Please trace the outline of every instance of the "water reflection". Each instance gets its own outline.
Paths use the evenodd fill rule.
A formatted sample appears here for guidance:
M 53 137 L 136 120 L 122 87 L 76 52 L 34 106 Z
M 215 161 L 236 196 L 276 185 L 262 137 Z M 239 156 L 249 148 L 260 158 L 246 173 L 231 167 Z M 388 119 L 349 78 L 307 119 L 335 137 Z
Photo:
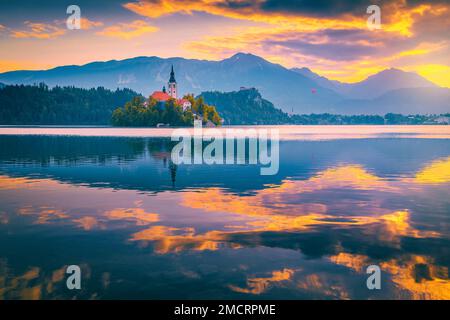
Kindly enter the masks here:
M 166 139 L 133 138 L 2 136 L 0 143 L 0 299 L 96 298 L 331 298 L 348 299 L 355 298 L 450 299 L 449 263 L 450 161 L 450 141 L 443 139 L 389 139 L 314 141 L 285 141 L 280 144 L 280 170 L 277 176 L 259 176 L 259 169 L 251 166 L 175 166 L 170 160 L 171 142 Z M 85 277 L 82 291 L 72 292 L 65 288 L 65 265 L 81 264 Z M 367 291 L 365 268 L 371 264 L 379 264 L 382 270 L 382 291 Z

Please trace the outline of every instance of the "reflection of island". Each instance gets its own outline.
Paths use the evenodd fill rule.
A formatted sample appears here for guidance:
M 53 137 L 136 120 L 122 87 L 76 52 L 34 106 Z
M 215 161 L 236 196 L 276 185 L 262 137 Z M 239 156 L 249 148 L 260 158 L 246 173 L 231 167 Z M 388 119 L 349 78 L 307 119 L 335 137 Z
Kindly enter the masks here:
M 167 168 L 167 164 L 169 161 L 169 163 L 168 170 L 169 168 L 172 183 L 172 187 L 175 187 L 177 168 L 178 166 L 172 162 L 171 157 L 171 153 L 168 151 L 153 151 L 155 152 L 150 152 L 150 154 L 153 158 L 162 160 L 164 169 L 165 168 Z

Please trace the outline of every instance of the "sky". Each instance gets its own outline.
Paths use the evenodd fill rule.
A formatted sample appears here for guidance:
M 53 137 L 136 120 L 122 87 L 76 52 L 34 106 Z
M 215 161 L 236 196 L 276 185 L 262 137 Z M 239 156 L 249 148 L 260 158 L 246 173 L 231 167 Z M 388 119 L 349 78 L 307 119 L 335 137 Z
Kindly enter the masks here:
M 406 71 L 413 71 L 441 86 L 450 87 L 450 0 L 419 1 L 415 0 L 222 0 L 84 0 L 58 1 L 40 0 L 14 1 L 0 0 L 0 72 L 28 69 L 46 69 L 62 65 L 77 65 L 96 61 L 117 60 L 141 56 L 179 57 L 214 60 L 224 59 L 238 52 L 251 53 L 287 67 L 306 67 L 328 78 L 346 82 L 356 82 L 384 69 L 393 67 Z M 69 30 L 66 25 L 68 5 L 78 5 L 81 10 L 81 30 Z M 381 8 L 381 24 L 379 29 L 369 29 L 367 7 L 375 4 Z

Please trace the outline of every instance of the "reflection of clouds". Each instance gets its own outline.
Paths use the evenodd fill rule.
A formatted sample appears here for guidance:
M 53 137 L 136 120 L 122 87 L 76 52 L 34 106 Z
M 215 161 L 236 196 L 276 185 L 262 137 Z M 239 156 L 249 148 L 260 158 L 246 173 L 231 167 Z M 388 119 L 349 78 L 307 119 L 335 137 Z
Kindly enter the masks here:
M 91 230 L 99 226 L 99 224 L 98 220 L 94 217 L 90 216 L 86 216 L 78 219 L 73 219 L 72 221 L 79 225 L 82 228 L 87 231 L 90 230 Z
M 0 175 L 0 191 L 7 190 L 26 189 L 39 188 L 39 184 L 45 183 L 56 187 L 59 183 L 50 179 L 36 179 L 24 178 L 20 177 L 16 178 L 3 175 Z
M 136 241 L 155 241 L 155 252 L 160 253 L 179 252 L 183 250 L 189 249 L 201 251 L 206 250 L 217 250 L 220 242 L 224 242 L 226 239 L 226 234 L 222 233 L 219 231 L 212 231 L 196 235 L 194 228 L 178 228 L 162 226 L 152 226 L 152 227 L 136 233 L 132 235 L 131 240 Z
M 25 207 L 19 208 L 18 213 L 20 215 L 34 215 L 38 217 L 36 223 L 40 224 L 44 224 L 56 219 L 61 219 L 68 218 L 70 217 L 66 213 L 61 210 L 55 208 L 47 207 L 43 207 L 35 208 L 31 206 L 27 206 Z
M 93 208 L 88 208 L 91 212 L 88 214 L 83 213 L 79 208 L 62 203 L 58 200 L 52 205 L 24 205 L 16 209 L 17 216 L 26 216 L 36 218 L 35 222 L 39 224 L 62 222 L 69 223 L 74 223 L 85 230 L 90 230 L 98 228 L 102 229 L 106 229 L 108 223 L 115 222 L 132 223 L 138 226 L 144 226 L 158 221 L 159 217 L 157 213 L 148 212 L 142 208 L 143 204 L 143 200 L 135 200 L 131 202 L 131 207 L 125 208 L 116 208 L 109 210 Z M 66 184 L 50 179 L 17 178 L 0 175 L 0 191 L 10 192 L 16 190 L 23 190 L 32 189 L 37 192 L 40 191 L 47 195 L 48 190 L 55 194 L 55 198 L 62 197 L 69 197 L 80 192 L 81 197 L 87 193 L 91 194 L 93 190 L 85 187 Z M 5 224 L 10 222 L 11 215 L 12 211 L 0 211 L 0 223 Z M 80 203 L 75 201 L 77 206 Z
M 7 299 L 14 299 L 37 300 L 41 299 L 43 295 L 52 293 L 56 284 L 64 280 L 66 266 L 65 266 L 53 272 L 50 277 L 42 274 L 42 270 L 38 267 L 30 267 L 23 274 L 16 276 L 10 276 L 7 265 L 5 260 L 0 260 L 0 285 L 0 300 Z
M 306 195 L 316 193 L 320 191 L 342 189 L 347 190 L 382 191 L 394 191 L 398 188 L 392 186 L 382 179 L 368 172 L 361 167 L 353 165 L 328 169 L 307 180 L 285 180 L 278 186 L 272 186 L 262 190 L 258 190 L 255 195 L 247 196 L 243 196 L 227 193 L 220 189 L 211 188 L 202 190 L 201 192 L 186 193 L 183 200 L 183 204 L 188 207 L 210 211 L 218 211 L 231 212 L 248 216 L 255 216 L 279 214 L 300 215 L 315 213 L 316 214 L 323 214 L 329 210 L 323 203 L 299 203 L 299 195 Z M 322 202 L 327 199 L 319 198 Z
M 255 295 L 261 295 L 276 287 L 284 287 L 293 290 L 303 292 L 307 292 L 309 297 L 313 296 L 315 297 L 341 299 L 350 299 L 349 287 L 351 287 L 340 274 L 330 274 L 312 269 L 305 270 L 302 268 L 291 269 L 293 268 L 283 268 L 285 269 L 272 271 L 267 277 L 248 277 L 246 287 L 241 287 L 234 285 L 227 286 L 234 292 Z
M 0 211 L 0 224 L 8 224 L 9 222 L 9 218 L 7 213 L 3 211 Z
M 448 183 L 449 158 L 430 163 L 412 178 L 399 178 L 395 180 L 387 180 L 377 176 L 359 165 L 342 165 L 322 171 L 306 180 L 285 180 L 279 185 L 269 185 L 264 189 L 245 195 L 233 194 L 217 187 L 179 193 L 181 205 L 193 209 L 203 220 L 190 219 L 170 220 L 171 216 L 155 210 L 144 210 L 144 201 L 132 193 L 132 200 L 126 195 L 131 207 L 117 208 L 118 201 L 97 206 L 91 205 L 81 209 L 67 206 L 70 210 L 49 205 L 24 205 L 17 210 L 18 216 L 34 217 L 37 223 L 71 223 L 87 231 L 96 229 L 133 228 L 133 234 L 128 238 L 145 246 L 149 242 L 157 254 L 178 253 L 184 251 L 218 250 L 224 246 L 235 248 L 254 246 L 277 247 L 304 251 L 309 246 L 320 256 L 329 256 L 327 261 L 347 268 L 361 274 L 370 262 L 377 263 L 389 274 L 400 293 L 412 298 L 448 298 L 449 286 L 447 268 L 441 267 L 431 258 L 418 253 L 412 256 L 402 243 L 405 238 L 421 239 L 442 237 L 442 233 L 425 230 L 414 223 L 413 209 L 402 208 L 394 209 L 392 200 L 422 192 L 428 183 Z M 267 292 L 272 286 L 294 286 L 299 289 L 336 298 L 347 298 L 352 295 L 346 288 L 343 279 L 332 280 L 327 272 L 307 273 L 298 269 L 283 265 L 263 276 L 251 276 L 245 286 L 232 285 L 228 287 L 235 292 L 258 295 Z M 79 192 L 79 196 L 100 191 L 82 186 L 68 190 L 69 186 L 45 179 L 11 178 L 0 176 L 0 189 L 9 192 L 27 188 L 64 191 L 63 197 Z M 0 297 L 8 291 L 8 297 L 13 295 L 32 298 L 41 298 L 53 290 L 54 285 L 46 280 L 46 287 L 36 284 L 38 270 L 30 268 L 29 272 L 19 276 L 0 289 Z M 385 261 L 371 261 L 367 249 L 379 246 L 391 250 L 391 255 L 386 255 Z M 12 217 L 6 212 L 0 212 L 0 222 L 8 224 Z M 204 212 L 217 213 L 216 218 L 207 221 Z M 321 239 L 316 243 L 307 236 L 313 237 L 318 235 L 334 239 Z M 51 277 L 56 284 L 62 276 L 56 271 Z M 109 275 L 104 275 L 103 286 L 109 287 Z M 351 253 L 345 253 L 350 249 L 342 243 L 346 241 L 353 245 Z M 332 247 L 329 251 L 318 248 L 323 244 Z M 302 279 L 294 279 L 297 273 L 302 274 Z M 426 275 L 418 278 L 420 271 Z
M 441 237 L 440 233 L 432 231 L 419 230 L 411 226 L 410 215 L 408 211 L 398 211 L 390 214 L 383 215 L 376 219 L 369 219 L 374 225 L 367 229 L 366 233 L 382 241 L 394 244 L 399 243 L 401 237 L 426 238 Z
M 338 299 L 349 299 L 349 294 L 347 288 L 344 281 L 340 278 L 330 277 L 330 275 L 322 273 L 314 273 L 303 276 L 297 283 L 297 288 L 310 292 L 331 297 Z
M 401 290 L 406 291 L 411 299 L 450 299 L 450 282 L 448 279 L 448 268 L 434 265 L 433 259 L 429 257 L 413 255 L 408 261 L 395 259 L 380 263 L 380 267 L 392 275 L 392 280 Z M 421 273 L 420 269 L 424 270 Z
M 216 188 L 206 189 L 199 192 L 185 193 L 183 202 L 185 206 L 210 212 L 230 212 L 246 217 L 248 221 L 244 222 L 248 230 L 253 232 L 276 231 L 293 231 L 312 230 L 317 227 L 326 225 L 346 227 L 355 226 L 366 226 L 366 233 L 381 240 L 388 241 L 394 241 L 406 236 L 417 238 L 430 237 L 438 237 L 439 233 L 418 230 L 411 226 L 410 213 L 406 210 L 390 211 L 380 205 L 378 194 L 390 192 L 400 195 L 403 190 L 397 185 L 384 180 L 368 172 L 359 166 L 351 165 L 328 169 L 306 180 L 285 180 L 280 186 L 271 186 L 265 189 L 256 191 L 254 195 L 243 196 L 232 194 Z M 348 194 L 353 190 L 374 192 L 373 198 L 357 199 L 350 202 L 346 202 L 345 196 L 331 201 L 325 197 L 336 190 L 345 190 Z M 322 193 L 317 198 L 330 203 L 305 203 L 309 197 L 302 203 L 298 203 L 305 194 Z M 233 231 L 243 232 L 242 227 Z
M 273 271 L 269 277 L 261 277 L 249 278 L 247 281 L 247 288 L 242 288 L 237 286 L 231 285 L 229 286 L 231 290 L 241 293 L 256 294 L 260 294 L 264 292 L 274 283 L 278 283 L 284 281 L 290 280 L 290 279 L 294 273 L 294 270 L 288 269 L 284 269 L 279 271 Z
M 159 221 L 158 214 L 154 213 L 147 213 L 144 209 L 140 208 L 119 208 L 106 212 L 105 215 L 108 219 L 115 220 L 127 220 L 134 221 L 138 226 L 142 226 L 150 224 Z
M 67 265 L 54 269 L 47 269 L 42 267 L 30 266 L 21 274 L 14 274 L 14 270 L 8 264 L 7 259 L 0 259 L 0 300 L 8 300 L 17 299 L 28 300 L 53 299 L 58 299 L 67 298 L 67 294 L 72 298 L 85 297 L 86 292 L 83 287 L 88 285 L 91 278 L 91 270 L 90 266 L 84 263 L 79 264 L 82 270 L 82 290 L 68 291 L 66 285 L 66 279 L 70 275 L 66 274 Z M 109 286 L 110 278 L 109 274 L 103 272 L 102 277 L 102 285 L 105 289 Z M 92 293 L 86 298 L 97 298 L 98 293 Z
M 415 182 L 425 184 L 429 184 L 446 183 L 450 182 L 450 156 L 448 158 L 441 160 L 434 161 L 428 165 L 416 174 L 415 178 Z
M 376 217 L 352 217 L 347 221 L 328 221 L 327 218 L 332 219 L 332 216 L 320 215 L 314 214 L 298 217 L 276 215 L 268 216 L 266 220 L 254 222 L 247 222 L 247 230 L 242 230 L 242 228 L 236 228 L 236 230 L 225 231 L 215 230 L 196 234 L 194 228 L 176 228 L 164 226 L 154 226 L 136 233 L 131 236 L 132 241 L 154 242 L 155 246 L 155 252 L 162 254 L 172 252 L 180 252 L 184 250 L 218 250 L 221 244 L 234 248 L 238 248 L 243 247 L 236 238 L 240 235 L 251 236 L 253 233 L 257 238 L 257 235 L 263 232 L 291 232 L 314 231 L 317 227 L 324 226 L 338 226 L 344 228 L 355 226 L 364 226 L 364 235 L 369 235 L 374 239 L 393 245 L 399 245 L 402 237 L 424 238 L 441 236 L 437 232 L 417 230 L 410 225 L 409 218 L 409 213 L 405 211 L 399 211 Z
M 392 259 L 379 263 L 381 269 L 390 275 L 392 281 L 396 286 L 398 290 L 396 298 L 421 299 L 450 299 L 450 283 L 448 280 L 448 268 L 435 265 L 431 257 L 416 255 L 411 255 L 397 259 Z M 365 268 L 370 265 L 377 262 L 364 255 L 345 253 L 340 253 L 328 258 L 335 264 L 341 265 L 354 270 L 359 273 L 365 273 Z

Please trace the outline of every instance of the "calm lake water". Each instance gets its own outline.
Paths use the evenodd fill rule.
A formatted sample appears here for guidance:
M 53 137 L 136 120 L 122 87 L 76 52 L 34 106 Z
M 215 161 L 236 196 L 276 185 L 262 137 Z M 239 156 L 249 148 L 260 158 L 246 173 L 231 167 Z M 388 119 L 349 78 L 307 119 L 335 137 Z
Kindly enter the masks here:
M 334 126 L 316 127 L 280 127 L 280 165 L 278 175 L 261 176 L 259 165 L 175 165 L 170 158 L 170 129 L 60 128 L 0 128 L 0 299 L 345 299 L 450 299 L 450 126 L 406 127 Z M 82 272 L 82 290 L 69 291 L 66 286 L 66 266 L 80 265 Z M 366 268 L 373 263 L 381 268 L 381 290 L 368 290 Z

